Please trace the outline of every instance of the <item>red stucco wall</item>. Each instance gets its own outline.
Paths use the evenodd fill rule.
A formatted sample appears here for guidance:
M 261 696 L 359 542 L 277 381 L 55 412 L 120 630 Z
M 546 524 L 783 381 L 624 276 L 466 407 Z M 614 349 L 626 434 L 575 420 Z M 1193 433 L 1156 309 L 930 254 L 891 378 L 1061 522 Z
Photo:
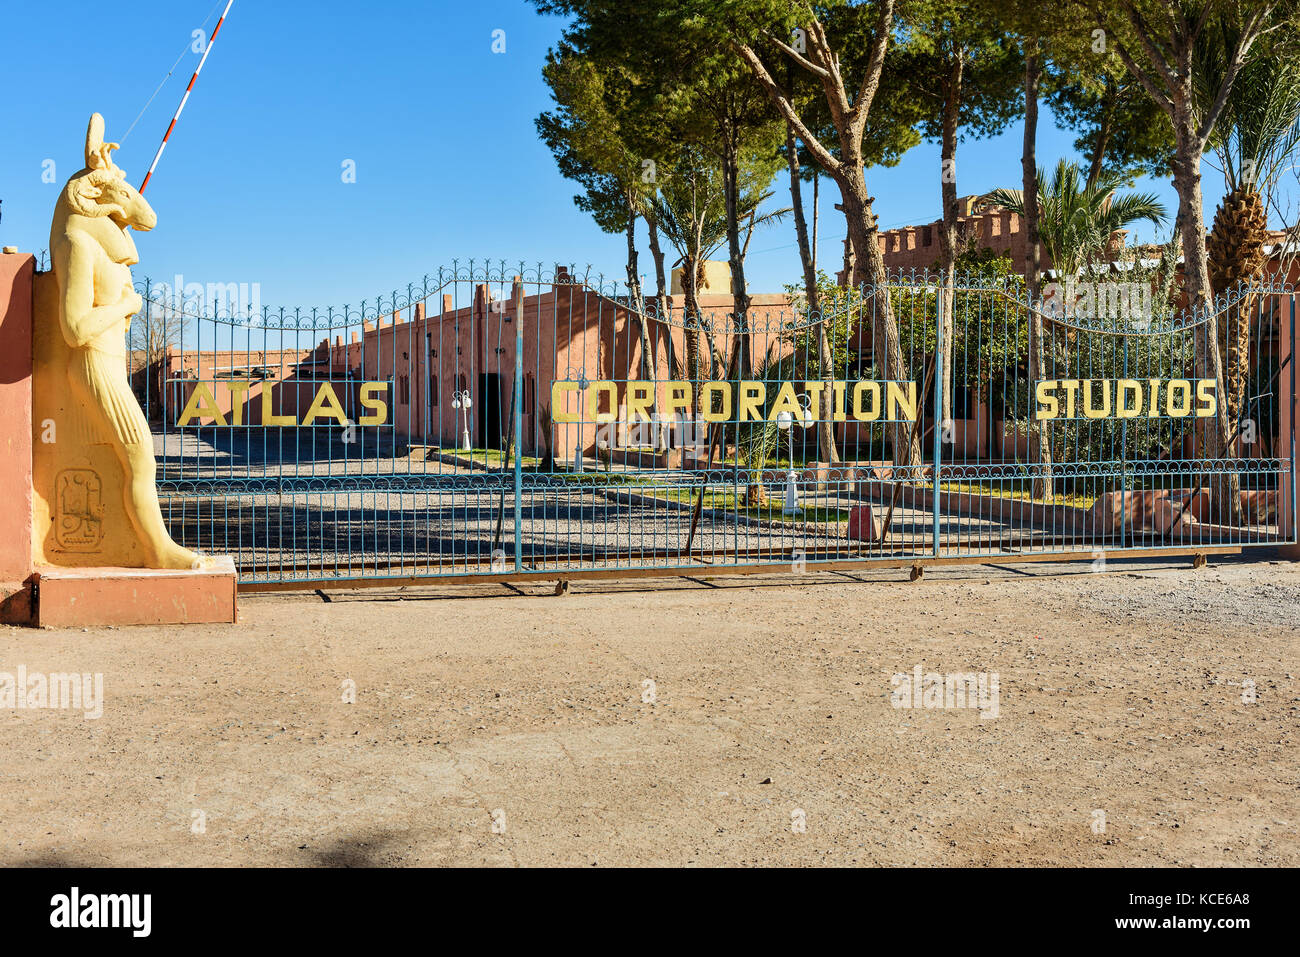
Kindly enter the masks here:
M 33 571 L 32 552 L 32 364 L 33 297 L 35 262 L 31 255 L 0 254 L 0 500 L 5 504 L 0 510 L 0 621 L 26 622 L 31 616 L 31 593 L 28 581 Z

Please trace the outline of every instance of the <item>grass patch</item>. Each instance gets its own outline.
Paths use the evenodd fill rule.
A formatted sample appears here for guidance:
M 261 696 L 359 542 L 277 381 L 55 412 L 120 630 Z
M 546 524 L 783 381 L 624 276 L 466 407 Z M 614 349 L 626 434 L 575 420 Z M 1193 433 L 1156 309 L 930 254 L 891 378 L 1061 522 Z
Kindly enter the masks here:
M 940 491 L 947 491 L 978 494 L 1051 505 L 1064 505 L 1086 509 L 1093 505 L 1098 496 L 1072 493 L 1056 493 L 1050 501 L 1040 498 L 1035 498 L 1032 493 L 1032 479 L 1021 479 L 1017 478 L 987 482 L 940 482 Z
M 476 448 L 471 450 L 451 449 L 437 449 L 438 455 L 460 458 L 474 463 L 499 468 L 513 468 L 514 462 L 513 457 L 507 459 L 504 450 Z M 521 460 L 524 467 L 535 469 L 542 459 L 538 457 L 524 455 Z
M 748 517 L 771 521 L 798 521 L 816 523 L 845 522 L 849 521 L 849 509 L 819 505 L 803 505 L 801 514 L 794 516 L 786 516 L 782 514 L 784 498 L 782 493 L 769 493 L 769 499 L 766 505 L 750 505 L 744 501 L 744 493 L 729 489 L 705 489 L 703 507 L 716 510 L 737 512 Z M 699 493 L 698 487 L 659 488 L 647 494 L 651 497 L 674 502 L 693 505 Z

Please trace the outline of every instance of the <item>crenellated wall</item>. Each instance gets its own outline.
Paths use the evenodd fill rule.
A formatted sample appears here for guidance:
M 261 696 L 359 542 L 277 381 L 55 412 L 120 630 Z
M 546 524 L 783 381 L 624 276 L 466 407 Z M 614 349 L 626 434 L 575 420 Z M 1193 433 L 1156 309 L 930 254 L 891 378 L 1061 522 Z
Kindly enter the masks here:
M 1008 252 L 1015 263 L 1023 262 L 1027 250 L 1022 217 L 998 206 L 984 210 L 975 209 L 980 196 L 966 196 L 958 199 L 959 213 L 957 223 L 958 249 L 971 242 L 980 248 L 990 248 L 1000 253 Z M 886 267 L 892 271 L 933 271 L 940 257 L 942 219 L 927 224 L 907 226 L 879 232 L 878 239 Z M 1045 255 L 1043 269 L 1050 268 L 1051 264 Z

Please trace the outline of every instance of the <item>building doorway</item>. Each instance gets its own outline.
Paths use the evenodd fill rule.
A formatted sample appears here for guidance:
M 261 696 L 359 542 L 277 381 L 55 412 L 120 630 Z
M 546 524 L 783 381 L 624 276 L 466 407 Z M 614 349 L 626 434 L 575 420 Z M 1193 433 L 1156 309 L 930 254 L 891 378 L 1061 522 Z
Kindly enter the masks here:
M 503 448 L 501 394 L 501 377 L 499 373 L 479 373 L 479 426 L 484 448 L 499 450 Z

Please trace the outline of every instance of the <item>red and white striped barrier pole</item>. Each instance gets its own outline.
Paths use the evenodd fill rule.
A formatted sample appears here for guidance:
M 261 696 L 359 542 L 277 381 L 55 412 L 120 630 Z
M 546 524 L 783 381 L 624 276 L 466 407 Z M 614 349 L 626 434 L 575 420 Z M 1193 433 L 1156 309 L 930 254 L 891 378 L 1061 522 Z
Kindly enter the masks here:
M 206 45 L 200 61 L 189 83 L 139 190 L 140 194 L 144 192 L 168 143 L 169 138 L 177 123 L 192 91 L 205 62 L 217 38 L 225 18 L 233 4 L 234 0 L 228 0 L 225 8 L 215 27 L 213 32 Z

